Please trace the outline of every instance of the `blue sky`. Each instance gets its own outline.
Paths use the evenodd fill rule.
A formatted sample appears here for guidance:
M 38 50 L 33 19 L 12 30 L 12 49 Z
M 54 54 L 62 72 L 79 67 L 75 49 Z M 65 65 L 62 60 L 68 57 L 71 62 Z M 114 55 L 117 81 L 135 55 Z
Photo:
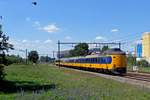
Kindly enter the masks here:
M 0 0 L 0 14 L 4 18 L 0 21 L 3 25 L 3 31 L 7 33 L 8 36 L 10 36 L 10 42 L 13 43 L 16 49 L 24 49 L 28 48 L 30 50 L 38 50 L 42 54 L 50 54 L 52 50 L 57 50 L 57 46 L 56 44 L 58 40 L 67 42 L 71 41 L 82 42 L 82 41 L 89 42 L 100 42 L 123 41 L 127 42 L 125 45 L 128 45 L 128 49 L 134 48 L 132 43 L 136 40 L 141 38 L 142 32 L 150 31 L 150 0 L 12 0 Z M 37 1 L 37 6 L 33 6 L 32 3 L 33 1 Z M 127 49 L 126 46 L 123 47 Z

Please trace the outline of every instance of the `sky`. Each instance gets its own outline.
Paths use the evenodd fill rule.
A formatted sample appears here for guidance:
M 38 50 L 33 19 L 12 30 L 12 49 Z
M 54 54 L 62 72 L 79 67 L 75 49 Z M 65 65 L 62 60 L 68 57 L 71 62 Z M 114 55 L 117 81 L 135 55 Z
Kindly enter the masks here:
M 57 51 L 57 44 L 58 40 L 65 42 L 116 42 L 120 41 L 126 43 L 121 47 L 126 50 L 132 50 L 134 47 L 134 42 L 141 39 L 142 33 L 145 32 L 150 31 L 150 0 L 0 0 L 0 16 L 4 17 L 0 21 L 3 26 L 3 30 L 5 34 L 9 36 L 10 38 L 9 42 L 14 44 L 15 50 L 10 53 L 25 55 L 23 51 L 21 54 L 21 50 L 29 49 L 27 51 L 33 50 L 37 50 L 41 55 L 47 54 L 51 55 L 52 51 Z M 68 49 L 70 46 L 62 46 L 62 49 Z M 35 1 L 38 2 L 36 6 L 31 3 Z

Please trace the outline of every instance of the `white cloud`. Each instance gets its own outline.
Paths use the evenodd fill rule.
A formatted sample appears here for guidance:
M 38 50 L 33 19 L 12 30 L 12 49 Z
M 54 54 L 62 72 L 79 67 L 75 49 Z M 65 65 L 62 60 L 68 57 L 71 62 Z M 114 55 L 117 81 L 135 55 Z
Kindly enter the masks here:
M 41 28 L 40 29 L 46 32 L 50 33 L 58 31 L 59 29 L 57 26 L 53 24 L 50 24 Z
M 24 43 L 28 42 L 28 40 L 22 40 L 22 43 Z
M 52 43 L 52 40 L 49 39 L 44 41 L 45 45 L 47 43 Z
M 23 57 L 25 57 L 25 52 L 19 51 L 22 50 L 28 49 L 28 51 L 35 50 L 37 50 L 39 54 L 49 54 L 49 56 L 52 56 L 52 52 L 53 50 L 57 50 L 57 46 L 55 42 L 54 44 L 53 41 L 49 39 L 44 41 L 38 40 L 24 40 L 10 39 L 10 40 L 9 42 L 13 44 L 15 49 L 16 50 L 10 50 L 9 54 L 19 55 Z
M 35 21 L 33 24 L 34 27 L 38 27 L 38 29 L 41 25 L 39 21 Z
M 142 40 L 138 40 L 134 41 L 134 44 L 141 44 L 142 42 Z
M 66 36 L 65 38 L 66 40 L 70 40 L 73 39 L 69 36 Z
M 112 29 L 111 32 L 119 32 L 119 29 Z
M 40 42 L 40 40 L 36 40 L 33 42 L 38 43 Z
M 98 36 L 94 39 L 97 40 L 105 40 L 107 39 L 101 36 Z
M 60 30 L 55 24 L 49 24 L 45 26 L 42 26 L 40 22 L 39 21 L 35 21 L 34 23 L 33 21 L 33 27 L 37 28 L 39 30 L 46 31 L 44 32 L 52 33 L 57 31 Z

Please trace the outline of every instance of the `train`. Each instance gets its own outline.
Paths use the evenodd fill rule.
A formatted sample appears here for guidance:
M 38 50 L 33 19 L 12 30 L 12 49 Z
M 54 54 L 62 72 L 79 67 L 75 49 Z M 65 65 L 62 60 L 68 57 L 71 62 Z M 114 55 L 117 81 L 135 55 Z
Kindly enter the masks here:
M 102 53 L 104 54 L 95 55 L 91 55 L 78 57 L 62 58 L 58 61 L 58 59 L 55 64 L 60 66 L 74 68 L 81 69 L 85 69 L 93 71 L 93 70 L 95 71 L 107 73 L 119 74 L 123 74 L 127 72 L 127 60 L 126 53 L 121 50 L 122 49 L 116 48 L 111 48 L 113 49 L 106 50 L 106 51 Z

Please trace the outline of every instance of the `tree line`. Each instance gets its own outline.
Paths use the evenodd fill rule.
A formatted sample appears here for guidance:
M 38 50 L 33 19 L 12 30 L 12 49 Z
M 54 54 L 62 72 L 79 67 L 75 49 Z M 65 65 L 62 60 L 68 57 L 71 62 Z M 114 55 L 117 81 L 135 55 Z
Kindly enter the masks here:
M 90 49 L 89 51 L 89 47 L 87 43 L 80 43 L 76 45 L 75 46 L 72 50 L 69 50 L 69 53 L 66 55 L 64 55 L 65 58 L 70 57 L 82 56 L 86 56 L 91 54 Z M 97 48 L 100 50 L 97 50 L 101 53 L 102 53 L 110 48 L 108 46 L 104 46 L 101 48 Z

